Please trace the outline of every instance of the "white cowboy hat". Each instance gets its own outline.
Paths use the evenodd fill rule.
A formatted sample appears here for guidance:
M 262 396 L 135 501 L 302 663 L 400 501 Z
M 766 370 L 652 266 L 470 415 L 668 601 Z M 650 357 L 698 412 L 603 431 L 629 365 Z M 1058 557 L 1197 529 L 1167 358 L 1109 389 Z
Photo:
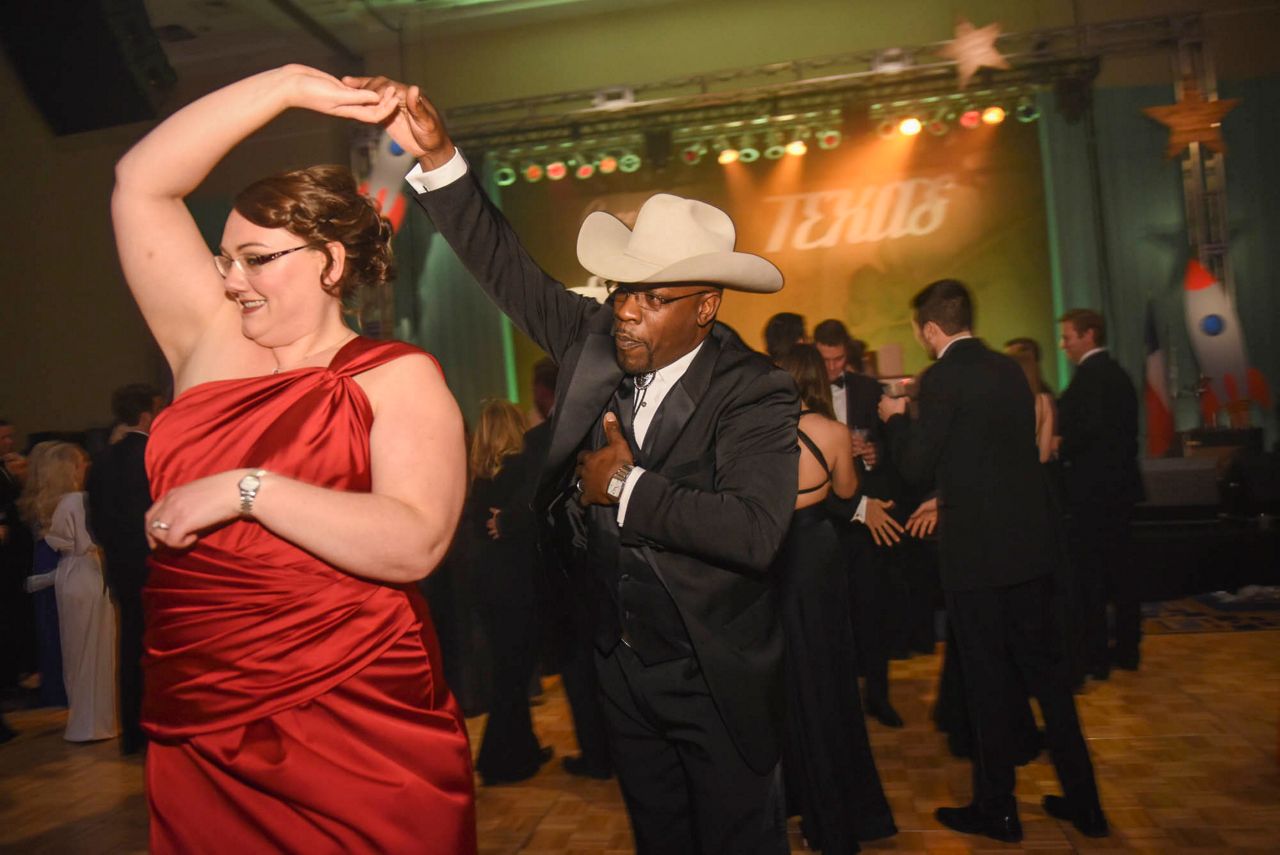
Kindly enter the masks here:
M 577 255 L 582 266 L 591 273 L 615 282 L 654 285 L 669 283 L 705 282 L 740 291 L 771 293 L 782 289 L 783 281 L 780 271 L 770 262 L 759 256 L 733 251 L 736 235 L 732 220 L 726 213 L 709 204 L 660 192 L 649 198 L 637 214 L 634 229 L 630 229 L 615 216 L 605 212 L 592 212 L 583 222 L 577 241 Z

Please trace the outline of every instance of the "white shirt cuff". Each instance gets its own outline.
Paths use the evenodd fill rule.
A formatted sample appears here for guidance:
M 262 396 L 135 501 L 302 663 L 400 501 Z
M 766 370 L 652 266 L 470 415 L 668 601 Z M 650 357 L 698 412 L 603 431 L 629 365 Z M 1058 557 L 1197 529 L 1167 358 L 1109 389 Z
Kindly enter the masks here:
M 863 496 L 860 500 L 857 508 L 853 516 L 852 521 L 866 525 L 867 496 Z
M 455 147 L 455 154 L 448 162 L 441 166 L 429 171 L 422 169 L 421 165 L 416 163 L 406 176 L 406 180 L 417 193 L 425 193 L 445 187 L 459 179 L 468 172 L 469 166 L 460 149 Z
M 627 508 L 630 497 L 640 476 L 644 474 L 646 470 L 636 465 L 628 474 L 624 482 L 622 494 L 619 501 L 618 517 L 617 520 L 619 527 L 623 526 Z

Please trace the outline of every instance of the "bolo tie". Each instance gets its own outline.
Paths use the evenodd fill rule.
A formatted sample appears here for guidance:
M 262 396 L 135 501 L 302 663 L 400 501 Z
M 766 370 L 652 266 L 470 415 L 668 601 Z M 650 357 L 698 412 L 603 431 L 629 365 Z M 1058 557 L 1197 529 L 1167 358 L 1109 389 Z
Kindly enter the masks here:
M 633 397 L 633 416 L 637 414 L 640 408 L 644 406 L 644 399 L 647 390 L 651 385 L 656 376 L 656 372 L 648 372 L 641 375 L 636 375 L 633 380 L 635 388 L 635 393 Z

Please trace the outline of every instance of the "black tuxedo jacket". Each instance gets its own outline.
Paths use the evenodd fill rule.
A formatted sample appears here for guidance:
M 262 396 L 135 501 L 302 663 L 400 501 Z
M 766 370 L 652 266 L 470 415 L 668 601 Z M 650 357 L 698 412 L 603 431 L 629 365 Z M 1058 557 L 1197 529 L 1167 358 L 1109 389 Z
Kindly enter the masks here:
M 95 541 L 102 547 L 105 557 L 105 574 L 111 589 L 136 593 L 146 581 L 148 559 L 150 552 L 146 539 L 144 517 L 152 501 L 145 465 L 146 435 L 132 431 L 103 450 L 93 462 L 86 484 L 89 526 Z
M 774 767 L 779 753 L 783 695 L 781 681 L 782 637 L 769 568 L 789 525 L 797 489 L 799 400 L 791 377 L 745 345 L 729 327 L 717 323 L 681 380 L 668 392 L 652 424 L 641 463 L 646 469 L 630 496 L 625 525 L 617 531 L 618 566 L 623 570 L 642 562 L 658 578 L 675 603 L 721 717 L 748 765 L 762 773 Z M 588 447 L 624 376 L 614 354 L 612 307 L 574 295 L 540 269 L 521 246 L 513 230 L 469 175 L 447 186 L 416 198 L 496 305 L 560 365 L 550 443 L 538 486 L 539 507 L 551 503 L 567 484 L 579 450 Z M 587 516 L 598 527 L 598 508 Z
M 938 531 L 943 590 L 963 591 L 1006 586 L 1036 578 L 1051 571 L 1055 529 L 1048 483 L 1037 453 L 1033 396 L 1020 367 L 1010 357 L 991 351 L 979 339 L 955 341 L 921 377 L 918 396 L 919 416 L 915 421 L 897 415 L 887 422 L 896 468 L 910 484 L 936 483 L 940 505 Z
M 1062 463 L 1063 483 L 1068 501 L 1074 507 L 1093 505 L 1103 507 L 1130 506 L 1142 499 L 1144 493 L 1137 462 L 1138 448 L 1138 397 L 1134 386 L 1125 370 L 1104 350 L 1083 361 L 1058 403 L 1058 432 L 1062 438 L 1058 456 Z

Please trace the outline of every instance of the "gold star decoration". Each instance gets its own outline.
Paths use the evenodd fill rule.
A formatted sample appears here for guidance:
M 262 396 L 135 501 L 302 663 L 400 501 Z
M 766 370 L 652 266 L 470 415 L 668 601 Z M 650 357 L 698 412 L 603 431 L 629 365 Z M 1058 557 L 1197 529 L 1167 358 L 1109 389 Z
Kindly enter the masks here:
M 1224 116 L 1242 102 L 1238 98 L 1207 101 L 1202 95 L 1194 78 L 1188 77 L 1183 80 L 1183 96 L 1177 104 L 1143 108 L 1145 115 L 1169 128 L 1170 134 L 1164 155 L 1170 159 L 1176 157 L 1193 142 L 1201 143 L 1213 152 L 1225 153 L 1225 145 L 1221 133 L 1221 123 Z
M 1012 67 L 996 48 L 995 42 L 1000 33 L 1000 25 L 995 23 L 976 29 L 968 20 L 960 19 L 956 26 L 954 40 L 948 43 L 938 50 L 939 55 L 952 60 L 957 64 L 959 88 L 964 89 L 980 67 L 998 68 L 1007 70 Z

